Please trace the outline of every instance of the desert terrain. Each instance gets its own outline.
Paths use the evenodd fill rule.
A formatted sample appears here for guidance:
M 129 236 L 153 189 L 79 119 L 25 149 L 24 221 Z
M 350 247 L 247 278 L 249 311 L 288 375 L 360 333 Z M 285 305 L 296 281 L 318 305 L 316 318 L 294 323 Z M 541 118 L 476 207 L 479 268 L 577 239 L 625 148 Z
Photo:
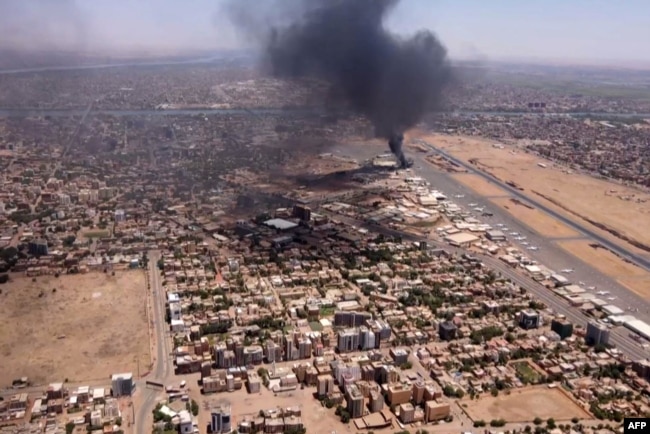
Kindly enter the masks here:
M 0 332 L 0 354 L 4 363 L 0 372 L 0 385 L 11 384 L 12 379 L 27 375 L 34 384 L 68 380 L 74 382 L 107 378 L 111 373 L 126 372 L 137 372 L 138 361 L 142 372 L 146 371 L 150 360 L 148 330 L 145 307 L 145 276 L 141 270 L 118 272 L 113 276 L 109 273 L 92 273 L 75 275 L 41 276 L 35 279 L 24 277 L 13 277 L 9 283 L 3 286 L 0 296 L 0 316 L 4 320 Z
M 523 389 L 517 389 L 508 394 L 502 394 L 496 397 L 481 397 L 481 399 L 467 402 L 466 411 L 473 420 L 483 420 L 488 422 L 494 419 L 503 419 L 509 422 L 529 422 L 538 417 L 544 419 L 553 418 L 557 421 L 569 420 L 574 417 L 585 418 L 593 417 L 578 405 L 563 392 L 556 388 L 550 389 L 545 386 L 536 386 Z

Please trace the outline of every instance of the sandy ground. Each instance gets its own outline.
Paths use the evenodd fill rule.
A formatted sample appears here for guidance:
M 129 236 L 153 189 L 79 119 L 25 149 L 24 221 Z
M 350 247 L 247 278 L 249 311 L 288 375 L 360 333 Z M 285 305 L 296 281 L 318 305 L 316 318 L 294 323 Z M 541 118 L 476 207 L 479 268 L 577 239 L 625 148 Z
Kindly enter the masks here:
M 650 278 L 649 273 L 633 264 L 627 262 L 617 256 L 608 250 L 601 248 L 593 248 L 588 241 L 561 241 L 556 244 L 575 256 L 583 260 L 587 260 L 597 266 L 598 269 L 605 274 L 616 279 L 621 284 L 638 295 L 650 300 Z
M 612 277 L 642 277 L 648 275 L 645 271 L 633 264 L 628 263 L 621 259 L 613 253 L 606 249 L 602 248 L 596 248 L 592 247 L 591 242 L 584 240 L 577 240 L 573 241 L 561 241 L 557 242 L 558 245 L 572 254 L 581 258 L 591 258 L 592 261 L 597 262 L 601 265 L 599 268 L 602 272 Z
M 508 196 L 507 192 L 496 185 L 487 181 L 475 174 L 465 173 L 453 174 L 451 177 L 472 190 L 486 197 L 493 196 Z
M 38 277 L 34 283 L 31 278 L 18 277 L 2 287 L 0 298 L 0 318 L 4 319 L 0 332 L 0 354 L 2 358 L 2 368 L 0 372 L 0 385 L 10 384 L 12 379 L 27 375 L 34 384 L 40 384 L 67 379 L 74 382 L 106 378 L 113 373 L 124 372 L 137 373 L 138 360 L 143 372 L 149 362 L 149 343 L 145 309 L 145 276 L 141 270 L 118 272 L 114 276 L 102 273 L 92 273 L 80 275 L 65 275 L 58 278 L 51 276 Z
M 650 299 L 650 278 L 646 277 L 622 277 L 617 279 L 618 283 L 619 283 L 628 289 L 634 292 L 638 295 L 647 299 Z
M 561 206 L 581 216 L 589 218 L 616 230 L 624 235 L 650 246 L 650 233 L 644 229 L 650 219 L 650 194 L 640 190 L 577 173 L 568 173 L 567 167 L 561 167 L 530 154 L 524 152 L 522 148 L 514 145 L 506 145 L 503 150 L 491 146 L 495 143 L 489 139 L 431 134 L 419 137 L 463 160 L 476 159 L 479 167 L 506 181 L 513 181 L 525 189 L 525 193 L 531 195 L 539 200 L 544 200 L 539 194 L 546 196 Z M 539 162 L 546 164 L 546 168 L 538 167 Z M 631 200 L 625 200 L 620 197 L 625 197 Z M 574 215 L 574 219 L 581 219 Z
M 510 395 L 502 394 L 497 397 L 482 397 L 478 400 L 467 401 L 466 411 L 473 420 L 483 420 L 489 423 L 490 420 L 502 418 L 508 422 L 531 422 L 536 416 L 544 419 L 553 418 L 557 421 L 569 420 L 574 417 L 585 418 L 593 417 L 558 389 L 549 389 L 545 386 L 537 386 L 523 389 L 513 390 Z
M 515 218 L 523 222 L 537 233 L 552 238 L 578 237 L 581 234 L 537 209 L 531 209 L 519 203 L 514 202 L 507 198 L 491 199 L 491 202 L 504 209 Z

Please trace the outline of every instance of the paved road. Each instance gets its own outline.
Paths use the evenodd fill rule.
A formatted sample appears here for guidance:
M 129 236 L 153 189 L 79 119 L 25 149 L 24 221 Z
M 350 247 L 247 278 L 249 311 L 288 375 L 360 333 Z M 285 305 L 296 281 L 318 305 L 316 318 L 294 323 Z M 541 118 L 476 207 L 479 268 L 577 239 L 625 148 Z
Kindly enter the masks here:
M 488 181 L 495 184 L 513 196 L 529 203 L 543 212 L 602 245 L 626 259 L 634 263 L 647 271 L 650 271 L 650 259 L 641 255 L 636 254 L 621 246 L 610 241 L 589 228 L 570 219 L 550 208 L 543 203 L 536 200 L 517 189 L 510 186 L 493 176 L 476 168 L 472 165 L 454 157 L 442 150 L 432 145 L 426 144 L 430 149 L 438 153 L 442 156 Z
M 152 293 L 152 315 L 151 320 L 153 321 L 156 345 L 156 354 L 153 368 L 147 379 L 158 382 L 165 383 L 173 374 L 173 365 L 170 358 L 171 350 L 171 344 L 165 319 L 166 300 L 160 279 L 160 272 L 156 266 L 161 254 L 157 251 L 148 251 L 149 264 L 150 286 Z M 158 398 L 158 391 L 145 388 L 145 382 L 141 379 L 138 384 L 139 389 L 138 393 L 142 393 L 143 397 L 135 418 L 135 433 L 143 433 L 151 431 L 152 413 Z

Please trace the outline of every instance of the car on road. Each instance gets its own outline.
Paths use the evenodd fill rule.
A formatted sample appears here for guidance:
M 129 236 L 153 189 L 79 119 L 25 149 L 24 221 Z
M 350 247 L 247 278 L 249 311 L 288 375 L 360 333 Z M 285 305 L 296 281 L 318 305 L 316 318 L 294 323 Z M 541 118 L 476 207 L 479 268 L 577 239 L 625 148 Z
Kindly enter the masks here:
M 519 236 L 519 233 L 517 232 L 511 232 L 510 235 L 513 236 Z

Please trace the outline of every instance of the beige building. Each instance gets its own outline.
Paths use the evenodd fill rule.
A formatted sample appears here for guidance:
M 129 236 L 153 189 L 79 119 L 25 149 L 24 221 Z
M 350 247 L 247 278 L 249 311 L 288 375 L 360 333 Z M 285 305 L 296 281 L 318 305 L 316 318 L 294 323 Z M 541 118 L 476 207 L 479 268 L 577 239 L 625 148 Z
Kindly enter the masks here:
M 425 421 L 430 422 L 440 420 L 445 418 L 450 415 L 450 403 L 439 403 L 435 401 L 428 401 L 425 405 Z

